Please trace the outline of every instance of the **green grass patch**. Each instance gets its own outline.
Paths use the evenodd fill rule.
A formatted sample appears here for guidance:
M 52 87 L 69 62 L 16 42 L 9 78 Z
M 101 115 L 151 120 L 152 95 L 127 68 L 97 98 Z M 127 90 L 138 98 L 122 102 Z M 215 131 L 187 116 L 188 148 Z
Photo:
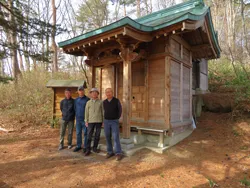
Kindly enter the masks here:
M 209 185 L 211 188 L 218 187 L 218 184 L 214 181 L 212 179 L 208 178 Z
M 249 147 L 245 145 L 243 146 L 241 146 L 240 149 L 243 150 L 248 150 Z
M 250 179 L 247 179 L 245 176 L 244 179 L 240 180 L 241 185 L 245 186 L 250 187 Z
M 234 129 L 232 132 L 235 137 L 241 136 L 240 135 L 240 133 L 236 130 Z

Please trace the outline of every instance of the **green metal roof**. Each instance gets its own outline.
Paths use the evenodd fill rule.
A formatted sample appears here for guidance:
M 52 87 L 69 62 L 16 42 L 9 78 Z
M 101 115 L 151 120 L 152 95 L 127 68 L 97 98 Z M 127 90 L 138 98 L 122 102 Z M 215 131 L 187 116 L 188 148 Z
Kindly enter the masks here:
M 51 81 L 50 79 L 46 85 L 46 87 L 51 88 L 58 87 L 56 88 L 61 87 L 75 87 L 84 86 L 86 89 L 86 81 L 84 80 L 57 80 L 51 79 Z
M 208 15 L 210 27 L 214 42 L 217 49 L 218 55 L 220 54 L 220 49 L 217 37 L 213 27 L 211 15 L 210 8 L 206 6 L 202 0 L 191 0 L 186 2 L 161 10 L 140 18 L 134 20 L 128 17 L 125 17 L 120 20 L 103 27 L 97 29 L 86 33 L 65 41 L 59 43 L 59 47 L 63 47 L 88 38 L 93 36 L 98 35 L 117 28 L 128 25 L 138 30 L 146 32 L 150 32 L 155 31 L 174 24 L 181 22 L 185 20 L 191 20 L 195 21 L 203 19 L 205 15 Z

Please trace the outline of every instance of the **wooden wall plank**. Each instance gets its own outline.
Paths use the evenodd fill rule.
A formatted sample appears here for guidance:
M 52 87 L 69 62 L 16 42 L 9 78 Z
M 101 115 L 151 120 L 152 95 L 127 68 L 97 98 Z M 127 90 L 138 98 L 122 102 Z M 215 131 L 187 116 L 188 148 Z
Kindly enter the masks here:
M 133 62 L 132 65 L 132 86 L 144 86 L 145 79 L 144 74 L 145 76 L 144 65 L 143 61 L 136 61 L 138 62 Z
M 208 67 L 207 60 L 203 59 L 201 59 L 200 64 L 200 72 L 206 75 L 208 74 Z
M 150 60 L 148 64 L 148 115 L 148 120 L 159 120 L 163 122 L 165 122 L 165 67 L 165 58 L 161 58 L 161 59 Z M 163 71 L 160 69 L 159 68 L 163 68 Z
M 192 111 L 193 109 L 193 97 L 192 92 L 193 84 L 192 86 L 193 82 L 192 81 L 193 77 L 191 76 L 193 72 L 192 68 L 190 68 L 190 119 L 192 119 L 193 115 Z M 192 58 L 192 52 L 190 52 L 190 63 L 191 65 L 193 61 Z
M 132 118 L 135 119 L 139 119 L 143 120 L 144 118 L 144 114 L 145 98 L 144 89 L 141 88 L 146 86 L 132 86 L 132 105 L 131 109 L 132 113 Z M 133 78 L 133 75 L 132 76 Z
M 115 78 L 114 67 L 112 64 L 111 66 L 103 67 L 101 70 L 102 74 L 101 72 L 102 79 L 101 77 L 101 92 L 100 90 L 101 95 L 101 99 L 104 100 L 106 98 L 105 93 L 105 89 L 108 88 L 113 88 L 111 89 L 115 90 Z
M 171 111 L 170 106 L 171 100 L 170 96 L 171 98 L 171 71 L 170 73 L 171 67 L 171 61 L 170 57 L 166 57 L 165 60 L 165 113 L 164 111 L 165 116 L 165 120 L 166 128 L 170 128 L 170 117 Z
M 180 65 L 179 63 L 172 60 L 171 61 L 171 83 L 170 81 L 171 89 L 171 115 L 170 120 L 171 122 L 180 121 L 180 69 L 181 71 Z
M 202 73 L 200 73 L 200 89 L 204 91 L 208 90 L 208 79 L 207 75 L 206 75 Z
M 165 52 L 165 42 L 164 38 L 165 39 L 164 37 L 159 37 L 161 38 L 155 39 L 149 44 L 151 44 L 150 47 L 150 52 L 151 56 L 153 54 L 157 54 Z
M 53 92 L 52 97 L 52 119 L 56 118 L 55 117 L 55 90 L 56 89 L 52 88 Z
M 183 119 L 183 101 L 182 103 L 183 97 L 183 86 L 185 86 L 185 82 L 183 85 L 184 80 L 182 80 L 186 78 L 183 77 L 183 63 L 181 63 L 180 66 L 180 76 L 179 74 L 180 78 L 180 101 L 181 99 L 180 106 L 180 121 L 184 120 Z
M 183 111 L 182 118 L 183 120 L 190 119 L 190 98 L 193 96 L 190 96 L 190 87 L 191 89 L 190 82 L 190 76 L 191 78 L 190 72 L 190 68 L 188 68 L 184 66 L 183 67 L 183 86 L 182 88 L 183 92 L 182 103 L 183 107 Z
M 183 60 L 184 62 L 188 62 L 191 64 L 189 65 L 193 64 L 189 62 L 190 59 L 190 54 L 189 50 L 185 47 L 183 47 Z
M 203 90 L 205 91 L 208 90 L 208 65 L 207 60 L 203 59 L 202 58 L 199 64 L 200 66 L 200 74 L 199 72 L 200 80 L 200 85 L 199 87 Z

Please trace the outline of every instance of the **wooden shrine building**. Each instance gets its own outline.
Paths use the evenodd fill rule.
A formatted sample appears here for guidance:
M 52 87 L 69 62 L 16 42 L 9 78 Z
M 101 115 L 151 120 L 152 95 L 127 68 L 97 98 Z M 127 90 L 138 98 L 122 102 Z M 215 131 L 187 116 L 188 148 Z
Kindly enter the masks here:
M 105 88 L 111 87 L 114 91 L 114 95 L 122 101 L 123 109 L 122 120 L 121 118 L 123 143 L 133 145 L 133 139 L 131 139 L 131 128 L 136 129 L 139 136 L 148 135 L 158 135 L 159 141 L 156 146 L 161 147 L 169 146 L 169 139 L 192 128 L 192 96 L 197 88 L 204 91 L 208 90 L 207 83 L 207 60 L 212 59 L 219 58 L 220 54 L 220 48 L 218 42 L 217 35 L 214 29 L 211 16 L 210 8 L 205 5 L 202 0 L 191 0 L 134 20 L 128 17 L 122 19 L 106 26 L 59 43 L 59 47 L 61 47 L 65 53 L 77 56 L 87 56 L 86 62 L 92 74 L 92 79 L 89 87 L 96 87 L 100 89 L 101 99 L 105 99 L 104 92 Z M 137 143 L 147 142 L 151 139 L 145 137 Z

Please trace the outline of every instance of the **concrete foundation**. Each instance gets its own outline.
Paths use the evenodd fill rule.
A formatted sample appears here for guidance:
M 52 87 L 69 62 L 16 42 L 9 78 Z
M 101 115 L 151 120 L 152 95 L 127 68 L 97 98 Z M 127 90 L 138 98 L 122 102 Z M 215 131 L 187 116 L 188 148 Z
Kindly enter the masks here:
M 158 135 L 143 134 L 139 135 L 135 132 L 131 132 L 131 138 L 129 139 L 121 139 L 121 143 L 122 149 L 125 155 L 130 156 L 132 155 L 139 150 L 145 148 L 149 149 L 153 151 L 161 154 L 169 148 L 173 146 L 187 137 L 193 132 L 193 129 L 188 129 L 183 132 L 178 134 L 174 134 L 174 133 L 170 136 L 164 136 L 164 143 L 162 144 L 160 140 L 160 136 Z M 100 145 L 99 143 L 99 149 L 103 150 L 101 151 L 106 151 L 106 145 L 103 141 Z
M 125 151 L 133 148 L 134 146 L 134 142 L 132 138 L 127 139 L 123 139 L 123 137 L 120 141 L 122 149 Z

